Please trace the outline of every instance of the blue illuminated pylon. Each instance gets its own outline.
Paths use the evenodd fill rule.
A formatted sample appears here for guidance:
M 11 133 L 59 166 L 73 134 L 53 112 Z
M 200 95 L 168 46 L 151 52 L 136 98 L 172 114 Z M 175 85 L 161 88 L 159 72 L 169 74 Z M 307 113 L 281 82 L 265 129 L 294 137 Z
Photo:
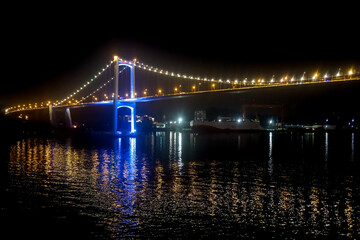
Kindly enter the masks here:
M 130 109 L 131 111 L 131 134 L 134 134 L 136 131 L 135 122 L 136 124 L 136 104 L 133 100 L 132 102 L 131 100 L 132 99 L 134 99 L 135 93 L 134 88 L 135 90 L 135 64 L 134 66 L 132 62 L 127 62 L 119 61 L 117 57 L 115 55 L 114 60 L 114 72 L 115 76 L 114 81 L 114 90 L 113 113 L 113 133 L 114 135 L 118 135 L 118 130 L 117 132 L 118 124 L 118 108 L 125 107 Z M 118 100 L 118 96 L 119 76 L 119 66 L 123 66 L 131 68 L 130 69 L 130 100 L 124 101 L 122 101 Z

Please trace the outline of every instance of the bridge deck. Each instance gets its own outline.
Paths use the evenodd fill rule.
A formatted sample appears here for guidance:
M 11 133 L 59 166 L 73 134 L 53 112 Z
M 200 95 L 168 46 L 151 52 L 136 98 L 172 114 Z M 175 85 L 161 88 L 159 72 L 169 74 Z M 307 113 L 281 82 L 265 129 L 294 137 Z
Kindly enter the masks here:
M 202 91 L 186 92 L 170 94 L 165 94 L 158 96 L 150 96 L 135 98 L 131 98 L 117 100 L 119 104 L 124 103 L 139 103 L 143 102 L 156 101 L 170 99 L 188 97 L 194 95 L 207 93 L 230 92 L 237 92 L 259 89 L 272 88 L 283 87 L 296 86 L 318 84 L 328 84 L 342 82 L 347 82 L 360 80 L 359 76 L 351 78 L 345 79 L 333 79 L 330 81 L 309 81 L 290 83 L 275 83 L 260 85 L 243 86 L 239 87 L 219 89 L 206 90 Z M 91 102 L 76 104 L 66 104 L 58 106 L 53 106 L 53 108 L 77 108 L 90 106 L 103 105 L 113 105 L 113 100 L 108 101 Z M 49 107 L 39 107 L 35 108 L 22 108 L 24 109 L 6 111 L 5 114 L 22 111 L 27 111 L 43 109 L 47 109 Z

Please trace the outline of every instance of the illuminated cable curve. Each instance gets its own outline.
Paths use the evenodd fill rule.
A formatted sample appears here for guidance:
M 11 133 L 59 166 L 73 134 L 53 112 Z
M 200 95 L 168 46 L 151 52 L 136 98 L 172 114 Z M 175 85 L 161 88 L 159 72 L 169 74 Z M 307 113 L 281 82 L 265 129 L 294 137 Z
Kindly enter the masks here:
M 71 94 L 66 97 L 62 100 L 57 103 L 56 105 L 61 105 L 63 103 L 76 95 L 88 86 L 104 72 L 112 65 L 113 61 L 110 61 L 110 64 L 107 64 L 105 68 L 102 68 L 102 71 L 100 71 L 99 70 L 98 75 L 94 75 L 94 78 L 91 78 L 89 82 L 88 80 L 83 86 L 76 90 Z
M 99 87 L 91 93 L 85 97 L 82 98 L 79 102 L 81 103 L 86 99 L 92 96 L 97 92 L 101 90 L 101 89 L 107 85 L 113 80 L 114 80 L 114 77 L 112 77 L 112 78 Z M 119 74 L 123 72 L 126 68 L 125 66 L 120 72 L 119 70 Z
M 321 73 L 317 72 L 312 76 L 305 79 L 305 72 L 303 73 L 301 78 L 295 78 L 295 76 L 289 78 L 288 74 L 283 75 L 279 81 L 275 81 L 275 74 L 268 82 L 263 78 L 254 78 L 249 82 L 247 77 L 240 81 L 238 79 L 232 80 L 228 79 L 224 82 L 220 77 L 217 81 L 215 78 L 199 77 L 194 77 L 194 73 L 193 75 L 175 73 L 171 71 L 165 70 L 136 61 L 135 61 L 134 65 L 139 68 L 147 71 L 164 75 L 174 77 L 192 80 L 203 81 L 208 81 L 216 83 L 235 84 L 233 85 L 241 84 L 245 85 L 250 83 L 254 85 L 255 83 L 264 84 L 295 82 L 304 82 L 317 80 L 322 78 L 327 79 L 325 78 L 344 77 L 345 75 L 352 75 L 355 73 L 352 67 L 349 71 L 348 74 L 344 73 L 340 74 L 340 68 L 335 75 L 328 75 L 327 73 L 323 76 L 318 75 Z M 131 63 L 131 61 L 126 61 Z M 125 60 L 119 59 L 123 61 Z
M 173 73 L 175 72 L 171 71 L 160 69 L 156 67 L 151 66 L 147 64 L 142 63 L 137 61 L 135 61 L 134 65 L 139 68 L 147 71 L 156 73 L 172 77 L 174 77 L 192 80 L 203 81 L 207 81 L 220 83 L 224 83 L 224 82 L 221 78 L 217 80 L 213 78 L 201 77 L 194 77 L 194 74 L 191 75 L 187 74 Z M 231 83 L 230 80 L 227 80 L 226 83 Z

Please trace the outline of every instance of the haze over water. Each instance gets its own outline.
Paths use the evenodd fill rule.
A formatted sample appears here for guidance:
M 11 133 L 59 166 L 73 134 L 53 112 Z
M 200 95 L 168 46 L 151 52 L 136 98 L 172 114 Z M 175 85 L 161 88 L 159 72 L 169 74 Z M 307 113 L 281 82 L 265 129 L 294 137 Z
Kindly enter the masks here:
M 131 138 L 113 138 L 93 139 L 75 138 L 61 139 L 33 137 L 19 139 L 2 150 L 0 216 L 6 233 L 12 236 L 34 236 L 48 238 L 80 237 L 84 239 L 91 238 L 159 238 L 182 239 L 186 238 L 205 239 L 212 237 L 220 239 L 249 238 L 299 239 L 314 238 L 357 239 L 360 235 L 360 133 L 342 132 L 320 132 L 316 133 L 280 132 L 210 134 L 199 134 L 183 132 L 158 132 Z

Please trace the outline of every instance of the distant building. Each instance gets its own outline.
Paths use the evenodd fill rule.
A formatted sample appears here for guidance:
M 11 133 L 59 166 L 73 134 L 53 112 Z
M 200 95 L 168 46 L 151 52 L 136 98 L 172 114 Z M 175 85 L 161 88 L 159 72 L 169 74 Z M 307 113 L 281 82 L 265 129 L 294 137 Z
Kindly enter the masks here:
M 197 110 L 196 112 L 195 110 L 194 116 L 194 120 L 197 121 L 205 121 L 206 119 L 206 111 L 204 110 Z

